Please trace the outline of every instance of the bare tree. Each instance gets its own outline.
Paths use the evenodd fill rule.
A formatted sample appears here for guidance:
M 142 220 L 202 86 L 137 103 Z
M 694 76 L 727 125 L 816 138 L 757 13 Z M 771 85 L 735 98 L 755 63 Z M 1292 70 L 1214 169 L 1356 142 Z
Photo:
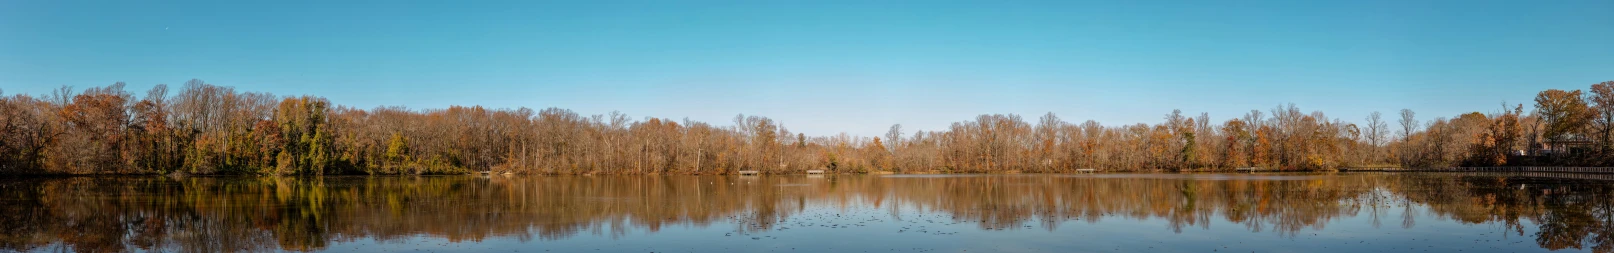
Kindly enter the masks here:
M 1366 119 L 1367 121 L 1367 125 L 1365 133 L 1367 139 L 1372 147 L 1378 147 L 1383 144 L 1388 132 L 1387 122 L 1382 121 L 1382 113 L 1375 111 L 1370 114 Z
M 890 127 L 888 131 L 885 135 L 887 145 L 886 145 L 890 152 L 896 153 L 898 149 L 902 142 L 902 136 L 903 136 L 901 124 L 895 124 Z
M 1400 134 L 1403 141 L 1411 137 L 1411 136 L 1419 126 L 1419 121 L 1417 121 L 1415 117 L 1415 113 L 1410 109 L 1401 109 L 1400 114 L 1401 118 L 1399 122 L 1402 127 L 1402 130 Z

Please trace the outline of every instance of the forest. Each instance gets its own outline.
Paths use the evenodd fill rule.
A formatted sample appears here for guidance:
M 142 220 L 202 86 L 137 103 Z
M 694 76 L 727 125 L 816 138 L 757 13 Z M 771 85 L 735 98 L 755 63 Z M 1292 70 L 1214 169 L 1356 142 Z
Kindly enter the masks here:
M 138 97 L 120 83 L 78 91 L 66 86 L 44 95 L 0 94 L 0 175 L 82 174 L 232 174 L 257 175 L 398 174 L 459 174 L 481 172 L 525 174 L 728 174 L 743 170 L 786 174 L 821 168 L 836 173 L 1057 173 L 1089 168 L 1101 171 L 1218 171 L 1246 167 L 1304 171 L 1357 167 L 1438 168 L 1460 166 L 1614 166 L 1614 81 L 1595 83 L 1587 91 L 1548 89 L 1537 94 L 1532 104 L 1505 104 L 1480 112 L 1422 120 L 1409 108 L 1387 116 L 1377 111 L 1362 119 L 1339 119 L 1286 104 L 1228 119 L 1213 119 L 1207 114 L 1190 115 L 1173 110 L 1157 124 L 1105 125 L 1095 121 L 1068 122 L 1049 112 L 1031 122 L 1019 115 L 990 114 L 955 123 L 943 131 L 907 131 L 895 124 L 883 136 L 805 136 L 766 117 L 739 115 L 728 125 L 650 117 L 636 120 L 620 113 L 584 116 L 566 109 L 490 109 L 477 106 L 416 110 L 402 107 L 352 108 L 311 96 L 277 96 L 190 80 L 175 92 L 160 84 Z

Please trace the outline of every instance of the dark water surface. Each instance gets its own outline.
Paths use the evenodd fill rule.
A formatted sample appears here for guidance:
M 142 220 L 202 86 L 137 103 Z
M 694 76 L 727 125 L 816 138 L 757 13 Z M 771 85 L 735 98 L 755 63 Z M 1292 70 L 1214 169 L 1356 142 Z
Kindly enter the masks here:
M 0 251 L 152 251 L 205 252 L 236 251 L 429 252 L 1531 252 L 1560 251 L 1614 252 L 1614 183 L 1578 175 L 1453 174 L 1102 174 L 1094 175 L 690 176 L 555 176 L 327 177 L 320 179 L 230 177 L 0 179 Z

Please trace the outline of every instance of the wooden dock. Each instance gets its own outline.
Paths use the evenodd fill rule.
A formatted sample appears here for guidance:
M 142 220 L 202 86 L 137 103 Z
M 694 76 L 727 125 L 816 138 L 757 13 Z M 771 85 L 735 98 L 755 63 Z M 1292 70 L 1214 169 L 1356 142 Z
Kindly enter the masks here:
M 806 173 L 810 175 L 813 174 L 824 174 L 825 172 L 825 170 L 807 170 Z
M 1385 172 L 1406 171 L 1402 168 L 1390 167 L 1367 167 L 1365 168 L 1339 168 L 1338 171 L 1341 172 Z
M 760 175 L 760 172 L 755 170 L 741 170 L 743 171 L 738 171 L 738 174 L 741 175 Z
M 1253 173 L 1261 171 L 1264 171 L 1265 169 L 1257 167 L 1245 167 L 1243 168 L 1236 168 L 1235 171 L 1236 172 Z
M 1614 182 L 1614 174 L 1576 173 L 1548 172 L 1445 172 L 1409 171 L 1403 172 L 1398 171 L 1394 172 L 1357 172 L 1355 173 L 1372 174 L 1376 173 L 1389 174 L 1417 174 L 1421 173 L 1447 175 L 1468 176 L 1512 177 L 1545 179 L 1564 180 L 1584 180 L 1609 181 Z
M 1095 173 L 1096 171 L 1096 169 L 1086 168 L 1082 169 L 1076 169 L 1075 172 L 1078 173 Z
M 1539 166 L 1522 166 L 1518 167 L 1461 167 L 1439 168 L 1342 168 L 1338 171 L 1345 172 L 1515 172 L 1538 173 L 1577 173 L 1600 174 L 1614 174 L 1614 167 L 1561 167 Z
M 1473 172 L 1469 173 L 1462 173 L 1466 175 L 1471 174 L 1475 175 L 1498 176 L 1550 179 L 1569 180 L 1585 180 L 1608 181 L 1614 181 L 1614 174 L 1575 173 L 1547 172 Z

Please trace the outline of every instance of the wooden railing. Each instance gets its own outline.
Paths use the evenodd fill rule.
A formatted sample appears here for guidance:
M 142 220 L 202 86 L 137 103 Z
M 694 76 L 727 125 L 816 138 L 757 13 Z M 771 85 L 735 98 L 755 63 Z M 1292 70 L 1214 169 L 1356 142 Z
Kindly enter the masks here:
M 1341 168 L 1340 171 L 1345 172 L 1360 172 L 1364 171 L 1385 172 L 1539 172 L 1562 173 L 1584 173 L 1607 174 L 1614 174 L 1614 167 L 1566 167 L 1544 166 L 1519 166 L 1517 167 L 1460 167 L 1438 168 Z
M 1587 180 L 1610 181 L 1614 181 L 1614 174 L 1590 173 L 1575 173 L 1553 172 L 1435 172 L 1433 173 L 1452 174 L 1467 176 L 1490 176 L 1513 177 L 1538 178 L 1551 179 L 1572 179 Z M 1359 172 L 1362 173 L 1404 173 L 1402 172 Z M 1424 173 L 1422 172 L 1412 172 L 1415 173 Z
M 1266 169 L 1258 167 L 1244 167 L 1242 168 L 1235 168 L 1234 172 L 1244 172 L 1253 173 L 1261 171 L 1266 171 Z

